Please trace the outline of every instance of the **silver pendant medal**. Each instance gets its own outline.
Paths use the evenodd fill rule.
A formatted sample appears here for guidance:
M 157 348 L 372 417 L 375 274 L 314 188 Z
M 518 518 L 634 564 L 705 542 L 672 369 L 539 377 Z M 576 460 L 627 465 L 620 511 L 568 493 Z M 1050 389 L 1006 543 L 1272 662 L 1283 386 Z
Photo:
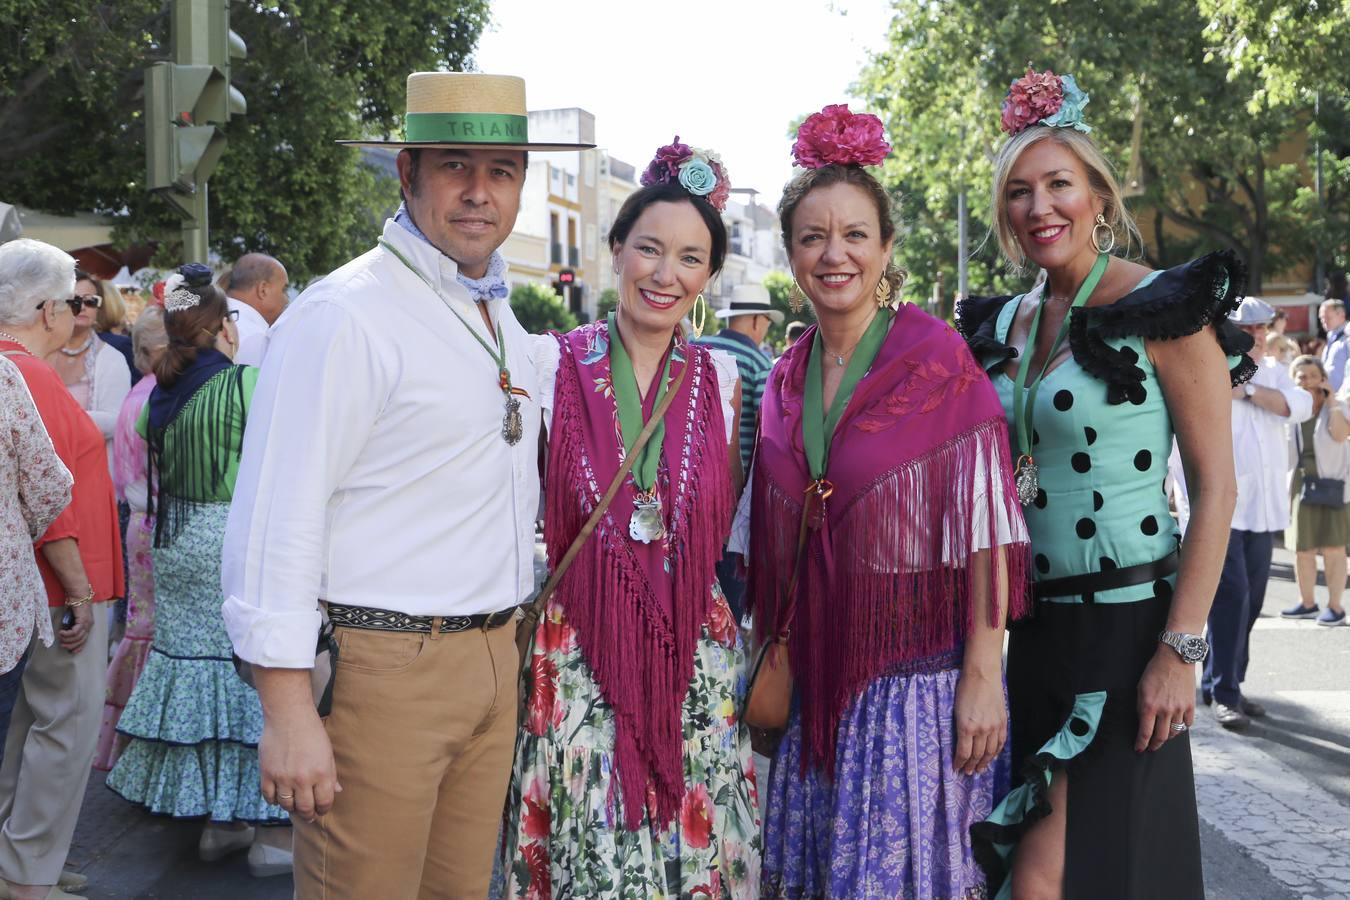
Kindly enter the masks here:
M 629 531 L 631 539 L 646 544 L 661 540 L 665 535 L 665 530 L 660 501 L 652 494 L 639 494 L 634 500 L 634 511 L 630 520 Z
M 1016 492 L 1020 502 L 1024 506 L 1031 504 L 1036 498 L 1039 492 L 1038 468 L 1031 456 L 1023 455 L 1018 459 L 1014 475 Z
M 523 419 L 520 409 L 521 405 L 519 400 L 513 396 L 508 396 L 506 400 L 506 411 L 503 419 L 502 436 L 508 445 L 514 446 L 523 438 Z

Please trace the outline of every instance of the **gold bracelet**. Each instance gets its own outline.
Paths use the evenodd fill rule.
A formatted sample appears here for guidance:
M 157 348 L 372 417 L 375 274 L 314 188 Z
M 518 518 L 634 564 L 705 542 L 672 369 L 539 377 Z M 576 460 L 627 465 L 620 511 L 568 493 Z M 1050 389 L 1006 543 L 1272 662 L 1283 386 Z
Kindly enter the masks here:
M 93 600 L 94 594 L 94 590 L 90 584 L 88 592 L 83 598 L 73 598 L 67 597 L 65 603 L 66 606 L 72 609 L 77 609 L 88 604 Z

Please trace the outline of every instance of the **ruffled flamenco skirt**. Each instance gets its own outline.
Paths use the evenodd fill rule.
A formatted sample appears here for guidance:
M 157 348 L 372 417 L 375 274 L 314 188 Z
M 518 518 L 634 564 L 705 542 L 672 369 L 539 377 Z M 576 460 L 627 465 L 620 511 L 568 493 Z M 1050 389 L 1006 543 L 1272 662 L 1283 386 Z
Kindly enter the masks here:
M 196 506 L 171 545 L 154 551 L 155 618 L 154 639 L 145 667 L 122 713 L 117 732 L 129 740 L 106 783 L 117 794 L 155 813 L 180 818 L 208 818 L 211 822 L 287 823 L 289 815 L 280 807 L 267 804 L 261 794 L 257 745 L 262 733 L 262 709 L 256 692 L 236 676 L 221 611 L 219 570 L 228 504 L 204 504 Z

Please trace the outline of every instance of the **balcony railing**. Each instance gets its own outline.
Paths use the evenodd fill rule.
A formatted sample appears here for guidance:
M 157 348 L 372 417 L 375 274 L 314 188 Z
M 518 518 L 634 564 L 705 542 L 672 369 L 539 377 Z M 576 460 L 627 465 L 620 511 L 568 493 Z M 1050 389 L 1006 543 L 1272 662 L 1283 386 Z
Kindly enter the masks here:
M 554 241 L 551 245 L 551 253 L 550 260 L 551 264 L 560 265 L 562 264 L 562 245 Z
M 579 266 L 579 248 L 574 246 L 568 248 L 568 265 L 574 267 Z

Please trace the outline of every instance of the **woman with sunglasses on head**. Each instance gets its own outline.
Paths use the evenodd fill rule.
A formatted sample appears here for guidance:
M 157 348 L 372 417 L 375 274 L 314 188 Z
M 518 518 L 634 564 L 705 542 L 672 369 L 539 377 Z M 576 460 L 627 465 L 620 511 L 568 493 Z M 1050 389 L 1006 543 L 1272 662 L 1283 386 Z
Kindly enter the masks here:
M 773 678 L 785 647 L 794 700 L 777 704 L 777 717 L 787 722 L 768 781 L 764 863 L 764 897 L 971 898 L 984 896 L 984 877 L 972 855 L 968 827 L 989 812 L 1007 782 L 1005 745 L 1007 721 L 1001 660 L 1005 620 L 1023 612 L 1027 539 L 1012 491 L 1005 428 L 996 397 L 960 337 L 949 326 L 898 298 L 904 275 L 892 262 L 895 228 L 888 192 L 865 167 L 880 165 L 890 150 L 879 118 L 833 104 L 803 122 L 792 152 L 802 170 L 786 186 L 778 207 L 783 239 L 795 280 L 794 307 L 809 297 L 817 320 L 775 365 L 765 390 L 750 499 L 748 599 L 764 655 L 746 716 L 751 725 L 778 723 L 756 718 L 761 680 Z
M 81 303 L 71 338 L 46 357 L 82 408 L 88 412 L 104 436 L 109 457 L 118 413 L 131 387 L 130 369 L 120 350 L 97 338 L 96 324 L 104 299 L 96 278 L 77 268 L 74 298 Z
M 1246 274 L 1234 253 L 1224 251 L 1160 272 L 1109 254 L 1116 244 L 1139 240 L 1111 168 L 1093 142 L 1082 116 L 1087 97 L 1070 76 L 1031 72 L 1012 84 L 1001 119 L 1008 136 L 995 161 L 991 222 L 1001 250 L 1014 269 L 1043 269 L 1045 281 L 1020 297 L 972 298 L 960 305 L 959 326 L 992 379 L 1013 431 L 1016 485 L 1032 540 L 1035 607 L 1029 620 L 1011 631 L 1008 666 L 1013 766 L 1019 783 L 988 820 L 971 829 L 993 891 L 1003 882 L 1017 898 L 1090 898 L 1102 900 L 1203 897 L 1197 814 L 1188 735 L 1195 709 L 1196 663 L 1205 657 L 1204 626 L 1224 561 L 1236 491 L 1229 422 L 1232 386 L 1255 371 L 1244 352 L 1252 343 L 1225 319 L 1242 296 Z M 1183 553 L 1163 487 L 1174 433 L 1191 490 L 1192 514 Z
M 187 264 L 165 283 L 164 329 L 169 341 L 152 368 L 156 383 L 135 428 L 148 445 L 145 516 L 153 516 L 154 637 L 149 655 L 118 722 L 117 732 L 130 739 L 106 779 L 109 789 L 157 814 L 207 820 L 198 847 L 200 858 L 210 862 L 249 846 L 249 866 L 254 875 L 282 874 L 290 870 L 290 828 L 252 828 L 256 825 L 288 825 L 288 813 L 262 798 L 257 746 L 262 732 L 262 709 L 256 692 L 236 676 L 221 608 L 220 566 L 226 520 L 239 464 L 244 430 L 258 370 L 231 363 L 239 344 L 235 316 L 205 265 Z
M 514 897 L 755 897 L 758 889 L 759 829 L 749 739 L 737 716 L 744 659 L 738 632 L 714 571 L 730 522 L 738 449 L 739 382 L 732 357 L 687 341 L 679 322 L 694 309 L 695 330 L 708 312 L 701 294 L 726 257 L 727 234 L 720 214 L 731 189 L 717 155 L 683 144 L 663 146 L 615 220 L 608 238 L 621 297 L 607 319 L 537 340 L 535 350 L 549 439 L 545 532 L 551 566 L 556 567 L 624 463 L 625 455 L 660 408 L 666 410 L 593 534 L 564 574 L 533 632 L 524 685 L 525 724 L 520 733 L 507 808 L 507 895 Z

